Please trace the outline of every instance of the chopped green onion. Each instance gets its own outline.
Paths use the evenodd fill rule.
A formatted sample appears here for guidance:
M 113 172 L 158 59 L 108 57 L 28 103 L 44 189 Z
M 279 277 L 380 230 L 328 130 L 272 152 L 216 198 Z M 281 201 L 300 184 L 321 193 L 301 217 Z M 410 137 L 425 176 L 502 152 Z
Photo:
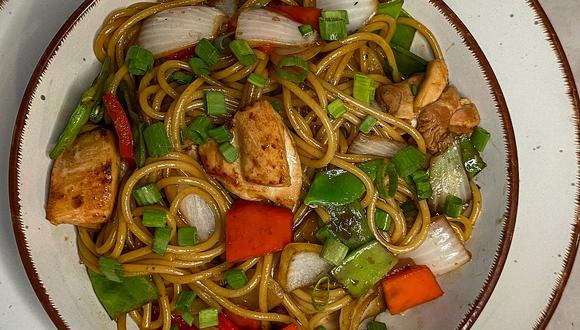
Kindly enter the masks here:
M 376 185 L 377 190 L 380 197 L 384 198 L 388 198 L 388 194 L 385 182 L 386 169 L 388 165 L 384 160 L 379 166 L 377 170 Z
M 177 242 L 178 246 L 193 246 L 197 243 L 198 239 L 197 232 L 197 228 L 195 227 L 181 227 L 183 228 L 178 228 L 177 233 Z
M 488 131 L 480 127 L 476 127 L 471 137 L 471 142 L 476 150 L 480 152 L 480 153 L 483 152 L 487 144 L 490 139 L 491 135 Z
M 189 137 L 193 143 L 199 145 L 207 143 L 209 135 L 209 131 L 213 125 L 212 121 L 209 117 L 201 115 L 195 118 L 192 122 L 188 127 L 187 132 Z
M 401 24 L 397 24 L 395 32 L 390 43 L 398 45 L 402 47 L 407 50 L 410 49 L 413 42 L 416 31 L 413 27 L 407 25 Z M 406 17 L 411 18 L 411 16 L 403 9 L 402 9 L 399 17 Z
M 483 170 L 487 165 L 483 160 L 478 152 L 475 148 L 472 143 L 468 138 L 464 136 L 460 140 L 460 146 L 462 159 L 464 167 L 469 179 L 471 179 Z
M 239 155 L 239 154 L 235 147 L 229 142 L 224 142 L 226 143 L 222 143 L 219 147 L 219 150 L 221 154 L 228 163 L 233 163 L 238 159 Z
M 171 151 L 172 147 L 170 142 L 163 122 L 157 122 L 143 129 L 143 135 L 147 149 L 148 153 L 151 157 L 161 157 L 165 155 Z
M 208 115 L 223 115 L 227 114 L 227 109 L 226 105 L 225 96 L 223 92 L 217 91 L 206 91 L 205 94 L 206 111 Z
M 203 37 L 198 43 L 195 48 L 195 54 L 210 66 L 214 65 L 218 61 L 220 54 L 218 50 L 210 41 Z
M 262 76 L 255 73 L 251 73 L 248 78 L 248 82 L 249 82 L 254 85 L 262 88 L 266 86 L 268 82 L 268 79 Z
M 198 319 L 199 317 L 198 323 L 200 329 L 216 326 L 218 325 L 218 310 L 215 308 L 210 308 L 199 311 Z
M 319 20 L 320 31 L 320 35 L 323 40 L 329 41 L 333 41 L 345 39 L 348 35 L 347 28 L 347 23 L 342 19 L 333 19 L 329 18 L 327 19 L 320 17 Z
M 361 74 L 356 73 L 354 77 L 353 96 L 356 99 L 368 105 L 372 104 L 374 100 L 375 96 L 375 89 L 376 91 L 375 81 L 371 77 Z
M 280 112 L 282 108 L 282 102 L 278 99 L 270 97 L 269 100 L 272 106 L 276 112 Z
M 463 208 L 463 202 L 459 197 L 452 195 L 448 195 L 445 202 L 444 209 L 444 214 L 450 217 L 455 218 L 462 214 L 461 213 Z
M 432 188 L 431 183 L 427 181 L 428 182 L 422 182 L 416 183 L 416 189 L 417 197 L 419 200 L 423 200 L 431 197 L 432 195 Z
M 411 92 L 413 96 L 417 96 L 418 94 L 418 86 L 415 84 L 411 84 L 410 88 L 411 90 Z
M 391 221 L 392 221 L 390 214 L 380 209 L 376 209 L 375 214 L 375 225 L 379 230 L 384 231 L 388 231 L 391 225 Z
M 404 0 L 392 0 L 382 3 L 380 3 L 378 9 L 377 14 L 388 15 L 392 17 L 395 21 L 397 20 L 401 12 L 404 2 Z
M 326 240 L 320 254 L 321 258 L 325 260 L 334 266 L 338 266 L 344 259 L 348 253 L 348 247 L 333 237 L 326 238 Z
M 156 228 L 151 248 L 154 253 L 164 256 L 168 247 L 171 234 L 171 228 L 167 227 L 161 228 Z
M 311 298 L 312 300 L 312 304 L 315 308 L 315 309 L 320 311 L 323 307 L 329 303 L 330 299 L 330 280 L 329 276 L 324 276 L 318 280 L 313 289 Z M 320 287 L 325 280 L 326 282 L 326 289 L 321 289 Z
M 387 198 L 393 198 L 398 188 L 398 176 L 395 164 L 391 162 L 387 165 L 386 170 L 389 180 L 389 182 L 387 194 Z
M 340 99 L 335 99 L 334 101 L 329 104 L 328 103 L 327 109 L 331 116 L 335 119 L 337 119 L 347 112 L 347 110 L 343 103 Z
M 133 190 L 133 196 L 138 206 L 145 206 L 152 205 L 158 203 L 163 199 L 161 193 L 155 184 L 156 183 L 150 183 L 140 187 Z
M 228 49 L 229 44 L 232 40 L 228 37 L 233 36 L 234 32 L 229 32 L 224 34 L 223 34 L 215 39 L 213 43 L 216 48 L 221 51 Z
M 233 137 L 234 137 L 230 130 L 224 125 L 222 125 L 208 131 L 209 136 L 215 140 L 219 144 L 232 141 Z
M 318 326 L 314 329 L 317 330 L 328 330 L 323 326 Z
M 188 63 L 194 74 L 199 77 L 200 76 L 205 76 L 210 74 L 210 69 L 208 65 L 201 58 L 195 57 L 188 60 Z
M 134 75 L 143 75 L 153 68 L 154 61 L 154 57 L 152 53 L 148 50 L 136 45 L 132 45 L 127 51 L 125 59 L 125 63 L 127 66 L 130 73 Z
M 388 330 L 387 326 L 384 323 L 376 321 L 373 321 L 369 322 L 366 329 L 369 330 Z
M 416 171 L 422 168 L 426 160 L 426 156 L 421 152 L 414 146 L 408 146 L 397 153 L 392 159 L 393 163 L 395 164 L 397 173 L 402 177 L 405 178 L 407 177 Z
M 372 129 L 375 124 L 378 120 L 374 117 L 370 115 L 366 115 L 368 116 L 363 120 L 359 126 L 359 130 L 364 133 L 366 133 L 368 134 Z
M 257 56 L 252 49 L 245 40 L 237 39 L 230 42 L 229 47 L 234 55 L 242 65 L 246 66 L 250 66 L 254 64 L 257 60 Z
M 418 212 L 417 208 L 412 200 L 408 200 L 406 201 L 400 205 L 401 210 L 406 218 L 413 218 L 417 216 Z
M 347 24 L 349 23 L 348 12 L 345 10 L 323 10 L 321 13 L 321 17 L 325 19 L 339 19 L 344 20 Z
M 416 73 L 420 73 L 425 72 L 428 62 L 424 59 L 408 50 L 396 44 L 391 43 L 391 47 L 393 51 L 399 72 L 408 77 Z
M 314 30 L 311 25 L 307 24 L 302 24 L 304 25 L 300 25 L 298 28 L 303 37 L 306 37 L 312 35 L 314 32 Z
M 179 293 L 179 294 L 176 301 L 175 306 L 176 309 L 181 312 L 189 311 L 190 308 L 192 304 L 196 297 L 196 293 L 192 291 L 183 291 Z
M 295 83 L 302 83 L 306 78 L 308 74 L 308 63 L 303 59 L 296 56 L 288 56 L 281 60 L 276 68 L 276 72 L 283 78 L 291 81 Z
M 143 215 L 142 224 L 146 227 L 154 227 L 158 228 L 161 227 L 165 227 L 167 219 L 167 211 L 160 209 L 147 209 L 143 211 Z
M 171 79 L 181 85 L 183 85 L 191 83 L 193 80 L 193 76 L 190 74 L 180 71 L 176 71 L 171 75 Z
M 234 289 L 239 289 L 243 287 L 248 283 L 248 279 L 245 273 L 242 271 L 238 269 L 233 269 L 227 271 L 223 273 L 225 279 L 229 286 L 233 288 Z
M 328 225 L 324 225 L 318 229 L 315 233 L 315 237 L 321 242 L 324 243 L 328 238 L 333 236 L 333 234 Z
M 103 275 L 109 280 L 114 282 L 121 283 L 123 278 L 123 268 L 120 262 L 116 259 L 104 256 L 100 256 L 99 259 L 99 269 L 102 275 Z
M 422 182 L 426 182 L 429 181 L 429 176 L 426 171 L 420 170 L 416 170 L 411 176 L 412 179 L 415 184 Z
M 188 311 L 185 311 L 181 313 L 182 319 L 190 326 L 192 326 L 194 321 L 194 318 L 192 314 Z

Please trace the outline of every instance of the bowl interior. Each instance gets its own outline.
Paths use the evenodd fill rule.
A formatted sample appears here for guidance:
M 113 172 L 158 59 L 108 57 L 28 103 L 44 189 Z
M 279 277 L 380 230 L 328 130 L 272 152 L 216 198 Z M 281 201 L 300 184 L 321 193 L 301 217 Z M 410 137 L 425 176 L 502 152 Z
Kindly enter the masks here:
M 64 26 L 47 51 L 30 83 L 21 107 L 13 146 L 11 192 L 13 219 L 20 249 L 31 280 L 48 313 L 73 329 L 115 329 L 115 324 L 108 317 L 94 295 L 84 267 L 78 261 L 75 228 L 66 225 L 55 227 L 45 220 L 46 191 L 51 164 L 48 154 L 84 88 L 98 72 L 99 65 L 93 54 L 91 42 L 104 18 L 114 9 L 135 2 L 130 0 L 86 2 Z M 483 156 L 489 167 L 477 179 L 483 194 L 483 213 L 467 246 L 473 257 L 472 261 L 458 270 L 437 279 L 445 292 L 444 297 L 406 312 L 404 316 L 392 316 L 389 322 L 389 329 L 446 329 L 471 325 L 488 298 L 500 272 L 507 252 L 514 224 L 517 195 L 517 168 L 515 145 L 507 111 L 499 86 L 479 48 L 461 23 L 441 1 L 423 2 L 415 1 L 405 4 L 408 11 L 433 31 L 443 50 L 449 69 L 452 83 L 478 106 L 482 119 L 481 125 L 491 132 L 492 138 Z M 424 54 L 427 50 L 425 42 L 419 39 L 414 45 L 414 51 Z

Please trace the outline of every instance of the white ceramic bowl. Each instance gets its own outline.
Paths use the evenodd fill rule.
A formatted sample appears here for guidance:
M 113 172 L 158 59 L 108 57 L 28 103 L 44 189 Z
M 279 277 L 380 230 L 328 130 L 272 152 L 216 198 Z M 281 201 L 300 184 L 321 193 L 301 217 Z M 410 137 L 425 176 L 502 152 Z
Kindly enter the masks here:
M 93 54 L 92 41 L 103 20 L 112 10 L 131 4 L 133 0 L 105 1 L 92 0 L 84 2 L 64 25 L 49 46 L 37 67 L 24 96 L 15 128 L 11 154 L 10 185 L 11 208 L 15 233 L 22 259 L 31 283 L 47 312 L 58 328 L 87 329 L 112 329 L 116 327 L 108 317 L 94 295 L 84 267 L 79 263 L 74 227 L 65 225 L 56 227 L 45 220 L 46 191 L 51 163 L 47 153 L 58 136 L 83 89 L 97 73 L 99 65 Z M 467 246 L 473 255 L 473 260 L 458 270 L 438 279 L 445 293 L 444 297 L 408 311 L 404 316 L 393 316 L 389 321 L 389 329 L 446 329 L 471 327 L 487 302 L 498 279 L 506 259 L 515 223 L 518 195 L 518 173 L 516 145 L 508 111 L 499 85 L 484 55 L 472 36 L 460 20 L 442 1 L 432 0 L 428 2 L 416 1 L 406 3 L 407 10 L 433 31 L 440 43 L 450 70 L 451 82 L 457 86 L 462 94 L 467 96 L 481 109 L 482 125 L 492 133 L 492 139 L 484 155 L 488 168 L 476 179 L 483 192 L 483 213 Z M 413 49 L 420 54 L 426 52 L 425 43 L 418 39 Z

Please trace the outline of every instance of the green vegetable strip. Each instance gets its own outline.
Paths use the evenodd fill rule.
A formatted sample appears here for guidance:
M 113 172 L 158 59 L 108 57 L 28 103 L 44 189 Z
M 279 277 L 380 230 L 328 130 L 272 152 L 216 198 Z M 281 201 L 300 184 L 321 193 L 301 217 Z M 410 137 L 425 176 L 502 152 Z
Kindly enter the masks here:
M 328 225 L 325 225 L 321 227 L 315 232 L 315 237 L 322 243 L 324 243 L 328 238 L 333 236 L 333 234 Z
M 165 227 L 161 228 L 157 228 L 155 231 L 151 248 L 154 253 L 164 256 L 168 247 L 171 234 L 171 228 Z
M 262 88 L 266 86 L 268 82 L 268 79 L 262 76 L 255 73 L 251 73 L 248 78 L 248 82 L 258 87 L 260 87 Z
M 149 184 L 142 186 L 133 190 L 133 196 L 136 202 L 139 206 L 143 206 L 152 205 L 158 203 L 162 200 L 162 196 L 160 191 L 154 183 L 149 183 Z
M 386 188 L 385 181 L 386 169 L 388 165 L 386 162 L 382 162 L 378 168 L 376 182 L 375 180 L 377 190 L 380 197 L 385 199 L 388 198 L 388 193 Z
M 370 115 L 366 115 L 368 116 L 363 120 L 359 126 L 359 130 L 364 133 L 367 134 L 371 131 L 375 124 L 378 120 L 374 117 Z
M 190 74 L 183 72 L 179 71 L 175 71 L 171 76 L 171 79 L 181 85 L 183 85 L 191 83 L 193 80 L 193 76 Z
M 323 10 L 321 13 L 321 17 L 325 19 L 340 19 L 344 21 L 344 22 L 348 24 L 349 23 L 348 12 L 345 10 Z
M 308 63 L 301 58 L 294 56 L 287 56 L 281 60 L 276 68 L 276 72 L 283 78 L 296 83 L 302 83 L 306 78 L 308 74 Z
M 188 311 L 196 297 L 196 293 L 192 291 L 182 291 L 178 296 L 175 306 L 176 309 L 181 312 Z
M 104 256 L 100 256 L 99 259 L 99 269 L 102 274 L 109 280 L 114 282 L 121 283 L 123 279 L 123 269 L 121 264 L 116 259 Z
M 401 24 L 397 24 L 397 28 L 393 37 L 390 44 L 396 44 L 409 51 L 413 42 L 416 31 L 413 27 Z M 400 17 L 405 17 L 412 18 L 403 8 L 400 13 Z
M 403 0 L 391 0 L 393 1 L 389 1 L 382 3 L 380 3 L 378 9 L 377 14 L 382 14 L 391 16 L 395 21 L 397 20 L 401 12 L 404 2 Z
M 234 55 L 242 65 L 246 66 L 250 66 L 254 64 L 257 60 L 257 56 L 245 40 L 237 39 L 230 42 L 229 47 Z
M 418 212 L 417 208 L 412 200 L 408 200 L 406 201 L 400 205 L 401 210 L 406 218 L 413 218 L 417 216 Z
M 328 104 L 327 109 L 332 118 L 337 119 L 347 112 L 347 110 L 343 103 L 340 99 L 335 99 L 335 100 Z
M 225 279 L 229 286 L 233 288 L 234 289 L 239 289 L 243 287 L 248 283 L 248 279 L 245 273 L 242 271 L 238 269 L 233 269 L 227 271 L 223 274 Z
M 320 31 L 320 35 L 323 40 L 329 41 L 344 40 L 348 35 L 347 28 L 347 24 L 344 19 L 330 18 L 326 18 L 320 17 L 319 20 Z
M 383 231 L 388 231 L 391 225 L 392 218 L 391 217 L 388 213 L 380 209 L 376 209 L 375 216 L 375 226 L 379 229 Z
M 233 137 L 234 137 L 232 132 L 224 125 L 222 125 L 208 131 L 209 136 L 213 139 L 219 144 L 232 141 Z
M 201 76 L 205 76 L 210 74 L 210 69 L 208 65 L 201 59 L 197 57 L 193 57 L 195 58 L 191 58 L 187 61 L 194 74 L 199 77 Z
M 218 326 L 218 310 L 215 308 L 209 308 L 200 311 L 198 316 L 199 320 L 198 322 L 199 324 L 199 328 L 202 329 L 215 326 Z
M 209 135 L 209 131 L 213 125 L 212 121 L 209 117 L 205 116 L 197 116 L 188 127 L 187 131 L 189 137 L 193 143 L 199 145 L 207 143 Z
M 182 228 L 178 228 L 177 233 L 177 242 L 178 246 L 193 246 L 197 243 L 198 239 L 197 232 L 197 228 L 195 227 L 184 227 Z
M 339 241 L 332 237 L 329 237 L 325 242 L 320 255 L 322 259 L 335 266 L 337 266 L 341 263 L 348 253 L 348 247 Z
M 89 120 L 94 123 L 97 124 L 102 120 L 103 120 L 105 112 L 105 109 L 102 103 L 99 103 L 94 107 L 89 116 Z
M 182 319 L 190 326 L 192 326 L 194 321 L 194 317 L 193 316 L 190 312 L 186 311 L 185 311 L 181 313 Z
M 473 178 L 479 173 L 487 166 L 481 157 L 479 153 L 474 147 L 470 140 L 466 137 L 462 137 L 460 140 L 460 145 L 462 160 L 467 174 L 469 179 Z
M 224 34 L 223 34 L 215 39 L 213 43 L 216 48 L 222 52 L 229 48 L 229 44 L 232 40 L 228 37 L 233 36 L 234 32 L 229 32 Z
M 311 25 L 307 24 L 302 24 L 304 25 L 300 25 L 298 28 L 303 37 L 307 37 L 313 34 L 314 32 L 314 30 Z
M 391 45 L 399 71 L 406 77 L 410 76 L 416 73 L 420 73 L 425 72 L 428 62 L 424 59 L 408 50 L 396 44 L 392 43 Z
M 414 146 L 407 146 L 407 147 L 398 152 L 392 159 L 392 160 L 395 165 L 397 173 L 402 177 L 405 178 L 412 174 L 423 167 L 426 161 L 426 156 L 421 152 Z
M 208 115 L 216 116 L 217 115 L 223 115 L 227 114 L 227 108 L 225 98 L 225 93 L 218 91 L 206 91 L 204 95 L 205 95 L 205 99 L 206 111 Z
M 153 68 L 154 62 L 154 57 L 152 53 L 148 50 L 136 45 L 132 45 L 127 51 L 125 59 L 125 63 L 127 66 L 130 73 L 134 75 L 144 75 Z
M 214 65 L 219 59 L 220 53 L 216 47 L 208 40 L 206 38 L 202 38 L 198 43 L 195 48 L 195 52 L 197 56 L 210 66 Z
M 224 142 L 226 143 L 222 143 L 219 147 L 219 150 L 221 154 L 228 163 L 233 163 L 239 158 L 239 154 L 235 147 L 229 142 Z
M 147 209 L 143 211 L 143 215 L 142 224 L 146 227 L 154 227 L 156 228 L 165 227 L 167 219 L 167 211 L 160 209 Z
M 388 330 L 387 326 L 384 323 L 376 321 L 373 321 L 369 322 L 366 329 L 369 330 Z
M 269 98 L 269 101 L 276 112 L 280 112 L 282 108 L 282 102 L 279 100 L 275 98 Z
M 389 182 L 387 194 L 387 198 L 393 198 L 395 195 L 398 189 L 398 176 L 397 172 L 396 167 L 393 163 L 389 163 L 386 168 L 386 170 L 389 180 Z
M 450 217 L 454 218 L 458 217 L 461 213 L 463 208 L 463 202 L 459 197 L 452 195 L 448 195 L 444 206 L 444 214 Z
M 476 127 L 471 137 L 471 142 L 476 150 L 481 153 L 482 152 L 483 152 L 487 144 L 490 139 L 491 135 L 488 131 L 480 127 Z
M 376 86 L 374 80 L 368 76 L 361 74 L 357 73 L 354 77 L 353 93 L 353 97 L 358 100 L 368 105 L 372 104 L 375 98 L 375 94 Z
M 134 122 L 133 125 L 132 130 L 134 142 L 135 152 L 135 162 L 138 167 L 143 167 L 147 156 L 145 141 L 143 136 L 144 124 L 140 122 Z
M 163 122 L 157 122 L 143 129 L 143 135 L 148 152 L 151 157 L 161 157 L 165 155 L 171 151 L 172 147 L 170 142 Z

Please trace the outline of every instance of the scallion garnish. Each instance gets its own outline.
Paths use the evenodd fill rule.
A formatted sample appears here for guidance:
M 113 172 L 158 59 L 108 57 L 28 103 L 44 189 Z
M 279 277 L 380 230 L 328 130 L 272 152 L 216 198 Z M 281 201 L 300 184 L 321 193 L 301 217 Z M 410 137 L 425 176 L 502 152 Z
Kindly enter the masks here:
M 387 198 L 393 198 L 395 195 L 397 191 L 398 187 L 398 176 L 396 168 L 396 166 L 391 161 L 386 167 L 386 171 L 389 179 L 388 186 L 387 194 Z
M 143 130 L 143 135 L 145 143 L 148 153 L 151 157 L 161 157 L 165 155 L 173 149 L 170 142 L 163 122 L 157 122 L 147 127 Z
M 282 102 L 278 99 L 270 97 L 269 100 L 272 106 L 276 112 L 280 112 L 282 108 Z
M 341 19 L 345 21 L 345 23 L 349 24 L 348 12 L 345 10 L 323 10 L 321 13 L 321 17 L 325 19 Z
M 190 326 L 192 326 L 194 321 L 194 318 L 192 314 L 188 311 L 185 311 L 181 313 L 182 319 Z
M 393 156 L 392 160 L 395 165 L 397 173 L 402 177 L 405 178 L 412 174 L 416 171 L 422 168 L 426 160 L 426 156 L 421 152 L 414 146 L 407 146 L 407 147 L 398 152 L 395 156 Z
M 154 61 L 154 57 L 152 53 L 148 50 L 142 47 L 136 45 L 132 45 L 127 51 L 125 59 L 125 63 L 130 73 L 134 75 L 143 75 L 153 68 Z
M 315 237 L 322 243 L 324 243 L 328 238 L 333 236 L 333 235 L 328 225 L 324 225 L 318 229 L 315 233 Z
M 181 312 L 189 311 L 193 301 L 194 301 L 196 297 L 196 293 L 192 291 L 183 291 L 179 293 L 179 294 L 176 301 L 175 306 L 176 309 Z
M 366 329 L 369 330 L 388 330 L 387 326 L 384 323 L 376 321 L 373 321 L 369 322 Z
M 346 256 L 348 252 L 348 247 L 336 239 L 332 237 L 328 237 L 325 242 L 320 254 L 321 258 L 325 260 L 332 265 L 337 266 L 343 261 Z
M 164 256 L 166 252 L 167 248 L 169 244 L 171 233 L 171 228 L 167 227 L 160 228 L 156 228 L 155 230 L 151 248 L 154 253 Z
M 188 63 L 194 74 L 199 77 L 200 76 L 205 76 L 210 74 L 210 69 L 207 63 L 205 63 L 202 59 L 197 57 L 193 57 L 188 60 Z
M 411 90 L 411 92 L 413 96 L 417 96 L 418 94 L 418 86 L 415 84 L 411 84 L 410 88 Z
M 312 35 L 314 32 L 314 30 L 311 25 L 307 24 L 302 24 L 304 25 L 300 25 L 298 28 L 303 37 L 306 37 Z
M 246 274 L 242 271 L 238 269 L 233 269 L 227 271 L 223 273 L 225 279 L 229 286 L 233 288 L 234 289 L 239 289 L 243 287 L 247 284 L 248 280 Z
M 483 160 L 480 155 L 478 151 L 477 151 L 469 138 L 465 136 L 460 138 L 460 146 L 462 159 L 464 167 L 469 179 L 473 178 L 484 169 L 487 165 Z
M 347 110 L 343 103 L 340 99 L 335 99 L 335 100 L 328 104 L 327 109 L 331 116 L 335 119 L 337 119 L 347 112 Z
M 358 100 L 368 105 L 372 104 L 374 100 L 375 96 L 375 89 L 376 91 L 375 81 L 371 77 L 361 74 L 356 73 L 354 77 L 353 93 L 353 97 Z
M 432 193 L 432 188 L 431 184 L 429 180 L 429 176 L 426 171 L 421 170 L 417 170 L 410 176 L 415 186 L 418 199 L 423 200 L 431 197 Z
M 111 257 L 101 256 L 99 259 L 99 269 L 102 275 L 104 275 L 108 280 L 120 283 L 122 282 L 123 274 L 123 270 L 122 266 L 119 261 Z
M 366 115 L 368 116 L 360 123 L 359 128 L 360 131 L 367 134 L 370 132 L 377 121 L 378 120 L 374 117 L 370 115 Z
M 232 133 L 225 125 L 222 125 L 208 131 L 209 136 L 213 139 L 219 144 L 232 141 L 233 137 L 234 137 Z
M 199 311 L 198 318 L 198 324 L 200 329 L 216 326 L 219 324 L 218 319 L 218 310 L 215 308 L 210 308 Z
M 205 91 L 205 99 L 206 111 L 208 115 L 223 115 L 227 114 L 227 110 L 225 98 L 225 93 L 218 91 Z
M 448 195 L 445 202 L 444 209 L 444 214 L 450 217 L 455 218 L 462 214 L 461 213 L 463 208 L 463 201 L 459 197 L 452 195 Z
M 197 56 L 210 66 L 214 65 L 219 60 L 220 53 L 216 47 L 208 40 L 206 38 L 202 38 L 198 43 L 195 48 L 195 52 Z
M 401 210 L 406 218 L 413 218 L 417 216 L 418 212 L 417 208 L 412 200 L 408 200 L 406 201 L 400 205 Z
M 234 32 L 229 32 L 224 34 L 223 34 L 215 39 L 213 43 L 216 48 L 221 51 L 228 49 L 229 44 L 232 40 L 228 37 L 233 36 Z
M 161 193 L 155 184 L 156 183 L 150 183 L 133 190 L 133 196 L 138 206 L 145 206 L 152 205 L 158 203 L 163 199 Z
M 480 152 L 481 154 L 485 148 L 487 144 L 490 139 L 491 135 L 488 131 L 480 127 L 476 127 L 478 128 L 475 128 L 473 133 L 471 137 L 471 142 L 476 150 Z
M 197 228 L 195 227 L 184 227 L 182 228 L 178 228 L 177 233 L 177 242 L 178 246 L 193 246 L 197 243 L 198 239 L 197 232 Z
M 171 79 L 181 85 L 183 85 L 191 83 L 193 80 L 193 76 L 190 74 L 180 71 L 176 71 L 171 75 Z
M 348 35 L 347 28 L 347 24 L 344 19 L 331 18 L 327 18 L 327 19 L 320 17 L 319 20 L 320 31 L 320 35 L 323 40 L 329 41 L 333 41 L 345 39 Z
M 142 224 L 146 227 L 154 227 L 158 228 L 161 227 L 165 227 L 167 219 L 167 211 L 160 209 L 147 209 L 143 211 Z
M 401 12 L 404 2 L 404 0 L 391 0 L 386 2 L 380 3 L 377 12 L 377 14 L 384 15 L 388 15 L 392 17 L 395 21 L 397 20 Z
M 229 142 L 227 142 L 220 144 L 219 149 L 219 150 L 221 154 L 228 163 L 233 163 L 239 158 L 239 154 L 235 147 Z
M 283 78 L 296 83 L 301 83 L 305 80 L 308 75 L 308 63 L 303 59 L 296 56 L 288 56 L 281 60 L 276 68 L 276 72 Z
M 246 66 L 250 66 L 254 64 L 257 60 L 257 56 L 252 49 L 245 40 L 237 39 L 230 42 L 229 47 L 234 55 L 242 65 Z
M 380 209 L 376 209 L 375 214 L 375 224 L 378 229 L 382 231 L 388 231 L 390 227 L 391 223 L 391 215 L 386 212 Z
M 254 85 L 262 88 L 266 86 L 268 82 L 268 79 L 262 76 L 255 73 L 251 73 L 248 78 L 248 82 L 249 82 Z
M 189 136 L 193 143 L 199 145 L 207 143 L 209 134 L 209 130 L 211 129 L 213 125 L 212 121 L 209 117 L 205 116 L 197 116 L 191 123 L 188 127 L 187 131 Z

